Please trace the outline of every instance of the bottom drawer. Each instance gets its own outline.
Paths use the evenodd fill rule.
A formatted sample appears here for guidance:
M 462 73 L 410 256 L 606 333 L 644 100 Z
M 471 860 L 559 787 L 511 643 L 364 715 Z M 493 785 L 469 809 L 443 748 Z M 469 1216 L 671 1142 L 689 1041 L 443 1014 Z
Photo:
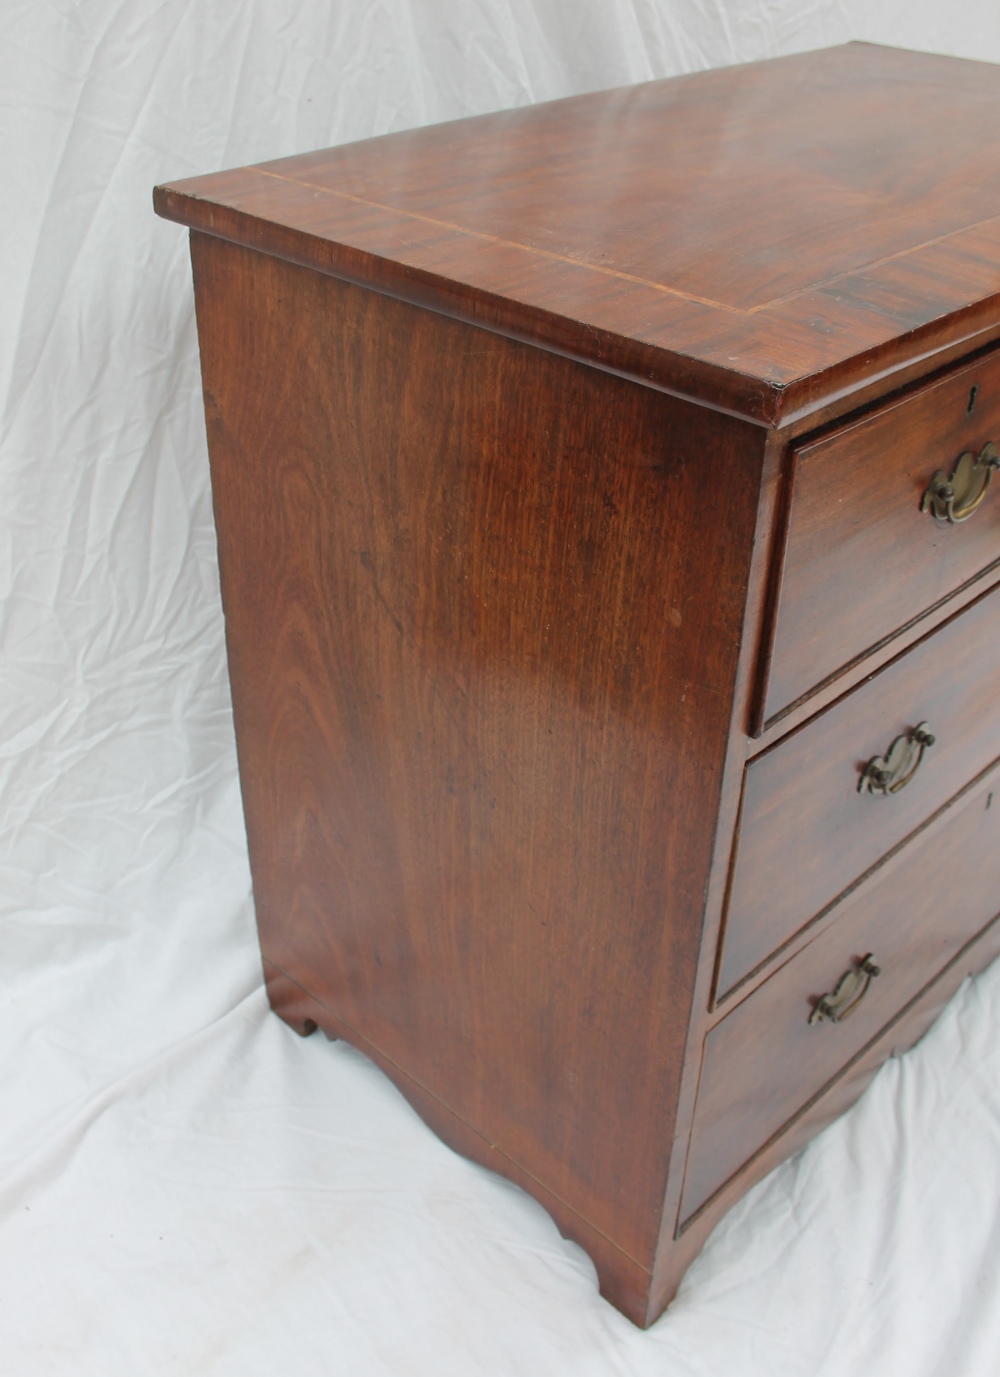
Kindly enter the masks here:
M 707 1034 L 682 1199 L 681 1220 L 689 1219 L 872 1039 L 1000 910 L 1000 767 L 994 767 L 840 904 L 816 937 L 724 1018 Z M 817 1006 L 824 997 L 839 1021 L 820 1016 Z M 880 972 L 875 978 L 862 971 L 860 963 L 868 956 Z M 850 978 L 835 998 L 842 979 Z

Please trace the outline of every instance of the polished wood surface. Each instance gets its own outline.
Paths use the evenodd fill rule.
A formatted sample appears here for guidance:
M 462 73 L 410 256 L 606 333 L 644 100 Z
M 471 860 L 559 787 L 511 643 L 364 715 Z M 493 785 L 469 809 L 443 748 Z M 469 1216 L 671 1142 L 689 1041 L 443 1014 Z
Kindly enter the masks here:
M 1000 481 L 995 481 L 981 508 L 963 524 L 944 526 L 921 508 L 921 500 L 935 471 L 950 473 L 962 452 L 980 453 L 988 441 L 1000 445 L 1000 355 L 992 353 L 933 382 L 903 393 L 868 415 L 795 449 L 791 510 L 764 715 L 771 719 L 850 663 L 857 661 L 969 582 L 1000 563 Z
M 720 999 L 729 992 L 1000 753 L 1000 590 L 986 595 L 774 749 L 755 758 L 747 767 L 741 823 L 718 981 Z M 885 754 L 894 739 L 926 720 L 936 737 L 911 782 L 891 798 L 858 792 L 860 774 L 868 760 Z
M 656 1319 L 713 1223 L 740 1192 L 848 1104 L 885 1055 L 912 1042 L 959 979 L 1000 951 L 1000 922 L 936 971 L 989 915 L 942 903 L 961 817 L 992 827 L 997 808 L 948 801 L 1000 754 L 1000 616 L 994 494 L 968 527 L 944 532 L 920 514 L 915 484 L 994 427 L 1000 307 L 1000 154 L 991 130 L 1000 72 L 981 64 L 856 45 L 443 126 L 156 189 L 157 210 L 190 226 L 234 716 L 265 974 L 273 1007 L 297 1030 L 347 1038 L 380 1066 L 443 1139 L 531 1191 L 595 1260 L 602 1292 L 640 1325 Z M 800 1008 L 862 951 L 851 933 L 870 899 L 894 975 L 835 1054 L 801 1057 Z M 912 784 L 892 800 L 857 796 L 860 768 L 923 718 L 939 737 Z M 925 900 L 912 945 L 901 939 L 915 898 Z M 973 909 L 992 884 L 989 860 L 970 890 Z
M 760 754 L 801 727 L 809 720 L 867 680 L 870 676 L 949 620 L 960 610 L 983 596 L 984 591 L 1000 586 L 1000 566 L 995 566 L 981 578 L 973 579 L 943 601 L 897 631 L 894 635 L 803 699 L 795 706 L 762 729 L 758 715 L 759 697 L 754 698 L 755 707 L 745 715 L 749 734 L 745 746 L 748 759 Z M 761 661 L 766 659 L 766 647 L 762 647 Z
M 1000 917 L 959 953 L 880 1035 L 847 1064 L 824 1092 L 746 1163 L 741 1172 L 731 1178 L 694 1217 L 675 1227 L 674 1215 L 664 1216 L 653 1278 L 610 1246 L 607 1239 L 596 1233 L 579 1240 L 598 1264 L 603 1294 L 639 1325 L 648 1326 L 663 1312 L 685 1272 L 718 1221 L 746 1190 L 806 1143 L 853 1104 L 888 1056 L 901 1054 L 919 1040 L 966 976 L 975 976 L 1000 956 Z M 344 1031 L 328 1008 L 265 961 L 269 995 L 274 1008 L 297 1030 L 306 1034 L 320 1027 L 331 1037 L 342 1037 Z M 470 1132 L 461 1120 L 434 1119 L 435 1103 L 419 1109 L 440 1136 L 465 1155 L 516 1180 L 543 1202 L 560 1225 L 564 1214 L 558 1201 L 548 1199 L 535 1182 L 518 1177 L 516 1164 L 503 1161 L 487 1141 Z M 419 1087 L 407 1096 L 419 1104 Z
M 306 1036 L 320 1028 L 331 1039 L 347 1039 L 390 1077 L 432 1130 L 456 1151 L 515 1182 L 547 1208 L 562 1232 L 582 1246 L 596 1265 L 603 1296 L 638 1324 L 646 1324 L 651 1318 L 649 1301 L 653 1280 L 648 1267 L 644 1267 L 543 1184 L 489 1138 L 451 1110 L 440 1099 L 389 1059 L 342 1020 L 330 1005 L 296 983 L 285 972 L 265 959 L 263 964 L 269 999 L 274 1010 L 299 1033 Z
M 653 1266 L 679 1072 L 676 1053 L 687 1028 L 757 509 L 756 491 L 736 476 L 764 446 L 760 429 L 207 236 L 194 236 L 193 253 L 233 699 L 257 910 L 265 959 L 329 1006 L 339 1021 L 647 1270 Z M 707 531 L 700 521 L 706 477 L 733 493 L 726 524 Z
M 718 1221 L 749 1189 L 782 1162 L 788 1159 L 855 1103 L 884 1062 L 909 1050 L 924 1034 L 966 977 L 975 976 L 1000 957 L 1000 916 L 967 945 L 876 1038 L 847 1063 L 830 1085 L 760 1149 L 694 1216 L 678 1222 L 669 1238 L 665 1230 L 649 1299 L 649 1318 L 658 1316 L 675 1293 L 680 1280 Z
M 707 1037 L 683 1197 L 682 1216 L 685 1220 L 836 1075 L 963 946 L 1000 913 L 1000 771 L 994 768 L 982 782 L 951 806 L 908 847 L 896 854 L 841 904 L 813 942 L 781 968 L 709 1032 Z M 881 970 L 844 1023 L 808 1023 L 818 998 L 834 990 L 839 978 L 870 953 Z
M 412 131 L 158 188 L 158 213 L 205 230 L 771 424 L 791 421 L 911 364 L 957 343 L 1000 335 L 1000 146 L 994 136 L 1000 68 L 859 43 Z

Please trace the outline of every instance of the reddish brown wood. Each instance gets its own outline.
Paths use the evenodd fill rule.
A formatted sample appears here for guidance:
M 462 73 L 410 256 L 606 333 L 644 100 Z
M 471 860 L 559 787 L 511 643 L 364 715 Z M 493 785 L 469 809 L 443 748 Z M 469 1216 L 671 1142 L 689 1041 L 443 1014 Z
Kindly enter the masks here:
M 1000 957 L 1000 917 L 958 953 L 949 965 L 890 1023 L 881 1035 L 843 1068 L 839 1076 L 742 1167 L 697 1215 L 683 1225 L 678 1221 L 675 1233 L 660 1249 L 649 1300 L 647 1323 L 657 1317 L 671 1300 L 684 1273 L 717 1223 L 741 1196 L 779 1164 L 798 1151 L 854 1103 L 887 1058 L 904 1053 L 918 1042 L 966 977 L 977 975 Z
M 764 438 L 757 428 L 203 235 L 192 243 L 233 696 L 258 917 L 265 957 L 333 1011 L 340 1022 L 648 1271 L 652 1268 L 694 974 L 757 509 L 756 489 L 734 479 Z M 707 465 L 720 487 L 740 490 L 725 527 L 699 529 Z
M 780 432 L 771 432 L 765 448 L 756 534 L 730 726 L 730 732 L 703 923 L 702 954 L 696 978 L 692 1026 L 682 1054 L 681 1090 L 677 1107 L 669 1173 L 657 1251 L 658 1265 L 674 1248 L 674 1228 L 678 1210 L 701 1057 L 701 1026 L 712 1003 L 714 964 L 723 913 L 733 836 L 740 806 L 747 747 L 746 725 L 759 677 L 759 657 L 769 614 L 769 571 L 776 558 L 787 443 Z
M 920 617 L 898 629 L 894 636 L 813 692 L 796 706 L 771 723 L 759 736 L 753 734 L 746 744 L 748 758 L 762 753 L 778 741 L 784 739 L 821 711 L 844 696 L 885 665 L 954 616 L 957 611 L 977 600 L 983 593 L 1000 585 L 1000 567 L 994 567 L 983 576 L 963 585 L 945 601 L 926 612 Z M 755 715 L 751 714 L 752 723 L 756 723 Z
M 337 1014 L 265 959 L 264 969 L 269 997 L 274 1010 L 299 1033 L 308 1035 L 319 1028 L 331 1039 L 346 1039 L 361 1050 L 390 1077 L 427 1124 L 445 1142 L 465 1156 L 514 1181 L 544 1205 L 563 1233 L 584 1248 L 596 1265 L 603 1296 L 638 1324 L 645 1324 L 652 1278 L 650 1273 L 566 1203 L 466 1121 L 450 1111 L 445 1104 L 342 1021 Z
M 742 815 L 719 976 L 719 998 L 727 994 L 1000 753 L 1000 590 L 989 593 L 771 751 L 758 756 L 747 766 Z M 857 792 L 861 772 L 868 761 L 887 752 L 894 738 L 926 720 L 937 737 L 911 782 L 892 798 Z
M 988 520 L 914 547 L 884 485 L 910 470 L 862 412 L 906 384 L 892 405 L 921 456 L 971 435 L 935 375 L 958 359 L 993 385 L 995 359 L 964 357 L 1000 338 L 1000 155 L 990 132 L 1000 73 L 982 65 L 858 45 L 419 131 L 156 189 L 157 210 L 190 225 L 235 720 L 257 909 L 270 999 L 292 1026 L 348 1038 L 388 1073 L 443 1139 L 530 1189 L 595 1259 L 603 1292 L 641 1325 L 655 1319 L 720 1210 L 850 1098 L 890 1048 L 916 1036 L 961 967 L 984 962 L 996 945 L 988 934 L 904 1011 L 948 954 L 937 941 L 920 950 L 878 1016 L 895 1030 L 845 1062 L 802 1069 L 793 1106 L 738 1108 L 746 1078 L 714 1052 L 690 1147 L 703 1046 L 730 1046 L 712 994 L 745 774 L 747 789 L 720 988 L 742 977 L 868 868 L 909 873 L 922 838 L 885 857 L 1000 750 L 998 596 L 938 625 L 972 596 L 968 579 L 990 563 Z M 853 813 L 858 765 L 924 716 L 941 737 L 911 792 Z M 861 607 L 808 648 L 818 597 L 841 576 L 853 522 L 843 501 L 860 471 L 882 505 L 862 549 Z M 793 938 L 781 974 L 744 985 L 745 1007 L 763 1008 L 783 980 L 804 980 L 827 924 Z M 828 683 L 754 742 L 770 666 L 772 695 Z M 866 683 L 862 677 L 930 629 L 932 636 Z M 847 688 L 851 695 L 803 726 L 804 716 Z M 801 438 L 854 410 L 843 432 Z M 735 1171 L 685 1228 L 681 1220 Z
M 902 394 L 874 412 L 795 449 L 794 489 L 765 713 L 771 719 L 846 666 L 861 659 L 965 585 L 1000 564 L 1000 481 L 974 516 L 958 526 L 940 525 L 920 505 L 933 473 L 951 470 L 963 451 L 979 454 L 988 441 L 1000 445 L 1000 357 L 995 352 L 920 388 Z
M 682 1219 L 690 1216 L 864 1047 L 957 951 L 1000 913 L 1000 807 L 991 806 L 1000 787 L 998 770 L 956 802 L 910 846 L 895 854 L 837 908 L 815 939 L 711 1030 L 707 1037 L 683 1194 Z M 808 1024 L 818 998 L 833 991 L 840 977 L 870 953 L 881 968 L 854 1012 L 842 1024 Z
M 177 184 L 159 191 L 160 214 L 574 355 L 768 422 L 785 421 L 961 339 L 1000 329 L 1000 149 L 992 134 L 1000 81 L 996 66 L 859 44 L 462 121 Z

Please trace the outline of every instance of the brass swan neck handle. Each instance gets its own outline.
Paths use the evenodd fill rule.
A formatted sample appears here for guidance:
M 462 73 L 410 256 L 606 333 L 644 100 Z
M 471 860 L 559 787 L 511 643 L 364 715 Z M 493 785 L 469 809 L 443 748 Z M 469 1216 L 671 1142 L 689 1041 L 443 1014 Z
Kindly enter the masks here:
M 960 524 L 970 518 L 980 507 L 988 492 L 994 472 L 1000 467 L 1000 455 L 996 442 L 987 442 L 977 458 L 970 450 L 963 453 L 957 461 L 950 478 L 943 469 L 936 472 L 922 497 L 921 512 L 930 512 L 938 523 L 948 525 Z
M 894 795 L 904 788 L 913 778 L 922 761 L 926 750 L 934 745 L 936 738 L 931 732 L 927 722 L 921 722 L 916 728 L 900 735 L 893 741 L 886 755 L 873 757 L 863 768 L 857 790 L 883 796 Z
M 833 991 L 822 996 L 816 1003 L 808 1020 L 810 1024 L 829 1022 L 838 1023 L 843 1021 L 855 1012 L 867 992 L 872 979 L 881 975 L 881 968 L 875 963 L 874 956 L 870 953 L 843 975 Z

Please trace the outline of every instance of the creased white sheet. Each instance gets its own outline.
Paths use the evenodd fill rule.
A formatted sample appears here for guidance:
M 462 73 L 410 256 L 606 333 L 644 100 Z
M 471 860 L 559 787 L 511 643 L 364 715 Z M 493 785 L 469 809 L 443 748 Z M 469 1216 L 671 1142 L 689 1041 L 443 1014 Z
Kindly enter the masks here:
M 359 1053 L 315 1038 L 302 1042 L 266 1011 L 256 947 L 230 717 L 185 235 L 150 212 L 153 183 L 493 108 L 860 37 L 1000 61 L 998 0 L 731 0 L 4 0 L 0 10 L 0 625 L 0 1377 L 72 1377 L 527 1374 L 943 1377 L 1000 1373 L 1000 970 L 965 988 L 918 1051 L 886 1067 L 857 1109 L 761 1186 L 718 1229 L 665 1318 L 644 1336 L 597 1297 L 591 1263 L 522 1192 L 448 1152 Z

